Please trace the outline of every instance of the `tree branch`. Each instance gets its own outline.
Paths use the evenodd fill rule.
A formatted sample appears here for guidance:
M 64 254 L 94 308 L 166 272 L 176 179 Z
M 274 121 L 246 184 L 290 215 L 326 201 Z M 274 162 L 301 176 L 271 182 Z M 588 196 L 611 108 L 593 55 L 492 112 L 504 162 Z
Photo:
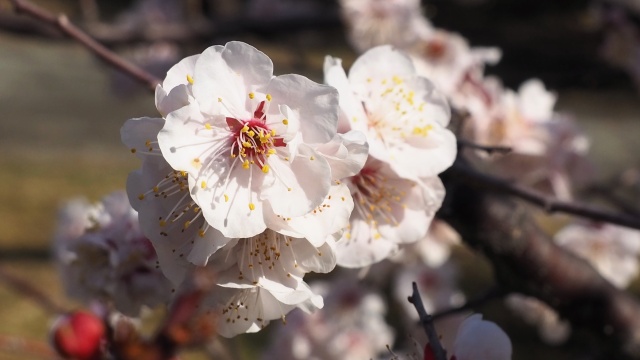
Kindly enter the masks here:
M 494 146 L 482 145 L 460 138 L 457 140 L 458 148 L 469 148 L 484 151 L 490 154 L 497 153 L 502 154 L 506 154 L 512 151 L 512 147 L 500 146 Z
M 440 343 L 439 338 L 433 323 L 433 318 L 427 313 L 421 298 L 419 292 L 416 282 L 412 282 L 413 291 L 412 295 L 408 297 L 408 301 L 413 304 L 419 314 L 420 322 L 424 329 L 429 341 L 432 350 L 436 360 L 447 360 L 446 356 L 446 352 Z
M 466 243 L 484 253 L 492 264 L 497 282 L 504 291 L 519 292 L 540 299 L 555 309 L 576 328 L 586 329 L 596 335 L 592 350 L 594 358 L 611 359 L 640 359 L 640 305 L 632 296 L 609 283 L 588 263 L 555 244 L 535 223 L 528 208 L 508 197 L 513 191 L 503 191 L 512 188 L 502 181 L 477 175 L 468 166 L 459 158 L 456 165 L 441 175 L 447 191 L 445 204 L 438 215 L 459 232 Z
M 514 196 L 533 204 L 542 207 L 546 212 L 551 213 L 557 212 L 570 214 L 598 221 L 606 222 L 640 230 L 640 218 L 626 214 L 614 213 L 588 205 L 578 203 L 561 201 L 535 190 L 489 175 L 481 173 L 467 164 L 456 162 L 448 171 L 451 175 L 457 177 L 456 181 L 464 183 L 477 189 Z
M 151 91 L 155 91 L 156 85 L 160 83 L 160 80 L 143 69 L 133 64 L 107 48 L 92 38 L 76 26 L 70 22 L 66 15 L 62 14 L 56 16 L 42 8 L 25 0 L 11 0 L 16 12 L 24 14 L 43 23 L 45 23 L 58 29 L 67 36 L 75 40 L 87 48 L 100 58 L 112 66 L 148 87 Z

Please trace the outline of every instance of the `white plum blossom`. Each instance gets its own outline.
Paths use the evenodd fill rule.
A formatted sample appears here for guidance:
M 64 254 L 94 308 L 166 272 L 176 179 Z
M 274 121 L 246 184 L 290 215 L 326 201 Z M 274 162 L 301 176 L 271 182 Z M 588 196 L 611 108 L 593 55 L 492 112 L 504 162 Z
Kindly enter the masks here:
M 456 33 L 435 28 L 423 33 L 419 40 L 414 43 L 410 48 L 405 49 L 415 63 L 417 73 L 430 79 L 440 91 L 444 92 L 456 106 L 461 105 L 456 102 L 459 93 L 464 87 L 472 85 L 482 78 L 485 64 L 495 64 L 500 60 L 501 54 L 500 50 L 496 48 L 471 47 L 465 38 Z
M 377 294 L 365 289 L 353 279 L 348 277 L 334 280 L 330 283 L 316 282 L 312 284 L 312 290 L 324 296 L 324 308 L 309 316 L 299 311 L 292 312 L 287 319 L 287 323 L 278 327 L 272 344 L 263 355 L 262 359 L 303 360 L 342 360 L 371 359 L 386 352 L 386 345 L 393 345 L 394 335 L 393 329 L 385 322 L 386 307 L 382 298 Z
M 278 216 L 287 218 L 305 215 L 320 205 L 327 195 L 333 179 L 329 162 L 318 148 L 333 141 L 336 135 L 338 98 L 336 90 L 331 87 L 317 84 L 302 76 L 296 75 L 273 76 L 273 64 L 267 56 L 249 45 L 239 42 L 230 42 L 223 46 L 213 46 L 204 51 L 195 61 L 193 73 L 185 76 L 189 85 L 179 84 L 174 89 L 187 86 L 193 99 L 186 105 L 166 114 L 164 127 L 158 135 L 158 143 L 164 157 L 174 170 L 186 172 L 190 195 L 200 208 L 207 223 L 227 237 L 250 237 L 261 233 L 271 224 L 279 221 Z M 356 165 L 352 172 L 360 170 Z
M 426 236 L 428 227 L 444 197 L 444 188 L 437 175 L 452 164 L 456 154 L 456 143 L 454 135 L 445 128 L 449 120 L 449 109 L 446 101 L 432 86 L 427 79 L 417 76 L 410 59 L 398 51 L 388 46 L 382 46 L 370 50 L 358 58 L 351 68 L 348 78 L 339 59 L 329 57 L 325 59 L 325 81 L 340 91 L 340 131 L 357 130 L 365 133 L 369 147 L 369 159 L 359 173 L 345 180 L 349 186 L 355 203 L 355 209 L 351 216 L 350 226 L 337 246 L 339 265 L 347 267 L 359 267 L 371 265 L 394 254 L 401 244 L 416 242 Z
M 638 256 L 640 252 L 640 231 L 604 223 L 577 223 L 568 225 L 557 233 L 554 237 L 554 242 L 590 262 L 600 274 L 618 288 L 625 288 L 638 275 Z
M 339 266 L 348 267 L 362 267 L 376 263 L 396 253 L 401 245 L 416 242 L 424 238 L 431 222 L 444 197 L 444 187 L 437 175 L 417 182 L 401 178 L 391 170 L 388 164 L 370 157 L 360 173 L 345 180 L 349 186 L 355 204 L 348 227 L 336 247 Z
M 348 129 L 359 130 L 367 136 L 370 156 L 387 163 L 401 177 L 413 180 L 435 176 L 448 168 L 454 161 L 457 151 L 455 135 L 446 128 L 450 119 L 450 111 L 447 101 L 439 91 L 435 89 L 429 80 L 416 74 L 412 61 L 406 55 L 390 46 L 380 46 L 367 51 L 356 60 L 349 71 L 348 78 L 341 64 L 341 59 L 326 57 L 324 66 L 325 82 L 337 88 L 340 94 L 341 122 L 340 131 Z
M 140 225 L 144 233 L 151 241 L 157 253 L 160 266 L 163 272 L 177 287 L 191 268 L 191 264 L 205 266 L 210 255 L 227 241 L 207 224 L 201 214 L 198 207 L 189 195 L 187 174 L 173 169 L 162 156 L 157 144 L 157 135 L 164 124 L 164 119 L 140 118 L 128 120 L 122 128 L 121 133 L 123 143 L 142 160 L 142 167 L 130 174 L 127 181 L 127 191 L 131 205 L 139 214 Z
M 171 288 L 170 282 L 166 279 L 158 268 L 158 259 L 151 243 L 142 233 L 138 224 L 138 215 L 131 207 L 124 192 L 114 192 L 95 204 L 89 204 L 84 198 L 71 201 L 62 208 L 54 242 L 55 251 L 63 282 L 69 295 L 84 302 L 99 301 L 111 304 L 119 311 L 129 316 L 139 316 L 142 306 L 156 306 L 168 300 Z
M 340 0 L 342 16 L 348 28 L 348 38 L 352 46 L 361 53 L 376 46 L 388 44 L 404 49 L 418 41 L 420 34 L 429 30 L 432 25 L 421 15 L 420 0 Z
M 270 320 L 280 319 L 284 322 L 289 311 L 298 307 L 310 312 L 323 307 L 322 297 L 314 293 L 302 279 L 307 272 L 328 273 L 336 266 L 333 236 L 328 237 L 322 245 L 315 246 L 305 239 L 291 237 L 268 230 L 263 233 L 250 238 L 234 239 L 213 255 L 208 266 L 214 273 L 216 280 L 216 286 L 207 300 L 205 305 L 219 312 L 217 329 L 222 336 L 231 337 L 241 333 L 258 331 L 267 325 Z
M 509 337 L 500 327 L 491 321 L 483 320 L 481 314 L 475 314 L 470 316 L 460 325 L 450 353 L 452 359 L 459 360 L 510 360 L 512 355 L 512 345 Z
M 510 294 L 505 301 L 506 305 L 519 315 L 528 323 L 538 327 L 538 332 L 541 339 L 547 343 L 553 345 L 560 344 L 566 341 L 571 333 L 571 326 L 569 322 L 562 319 L 556 311 L 538 299 L 518 294 Z
M 232 240 L 209 226 L 198 207 L 189 195 L 186 173 L 173 170 L 160 154 L 155 138 L 164 123 L 163 119 L 140 118 L 129 120 L 122 128 L 123 142 L 132 149 L 142 149 L 134 151 L 142 160 L 142 167 L 130 174 L 127 185 L 131 203 L 140 214 L 141 228 L 153 243 L 158 255 L 160 266 L 167 277 L 177 286 L 194 266 L 206 266 L 212 254 Z M 279 233 L 308 242 L 314 246 L 320 247 L 335 234 L 341 234 L 343 229 L 348 226 L 349 216 L 353 208 L 353 201 L 347 184 L 332 184 L 325 200 L 309 213 L 299 217 L 287 218 L 275 215 L 280 220 L 271 226 Z M 366 148 L 360 138 L 353 133 L 344 135 L 345 141 L 334 141 L 319 150 L 326 154 L 328 161 L 334 163 L 335 174 L 350 175 L 348 162 L 359 162 L 358 158 L 366 157 Z M 364 151 L 364 155 L 357 156 L 358 151 Z M 330 258 L 334 254 L 328 254 L 325 258 Z

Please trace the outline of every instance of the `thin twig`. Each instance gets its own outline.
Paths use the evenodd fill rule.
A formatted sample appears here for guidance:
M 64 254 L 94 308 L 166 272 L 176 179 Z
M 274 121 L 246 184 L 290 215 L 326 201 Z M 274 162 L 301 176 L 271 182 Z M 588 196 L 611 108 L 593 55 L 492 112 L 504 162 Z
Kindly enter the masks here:
M 431 316 L 434 321 L 451 315 L 466 311 L 471 310 L 488 302 L 497 298 L 503 297 L 506 293 L 498 287 L 493 287 L 479 297 L 469 300 L 460 306 L 451 308 L 435 313 Z
M 498 146 L 482 145 L 463 139 L 458 139 L 457 142 L 459 148 L 464 148 L 464 147 L 483 151 L 489 154 L 497 153 L 502 154 L 506 154 L 512 152 L 512 148 L 504 146 Z
M 56 16 L 44 9 L 25 0 L 12 0 L 16 12 L 24 14 L 49 25 L 58 28 L 61 32 L 80 43 L 106 62 L 139 82 L 145 85 L 153 92 L 160 80 L 143 69 L 133 64 L 107 48 L 92 38 L 79 28 L 69 21 L 66 15 L 62 14 Z
M 8 285 L 14 290 L 32 300 L 42 308 L 50 313 L 57 314 L 64 313 L 65 309 L 55 303 L 51 300 L 50 296 L 44 293 L 28 281 L 12 274 L 0 266 L 0 281 Z
M 412 282 L 413 291 L 412 295 L 408 297 L 408 301 L 413 304 L 419 315 L 420 321 L 425 331 L 435 358 L 437 360 L 446 360 L 446 352 L 440 342 L 439 337 L 434 326 L 432 316 L 427 313 L 421 298 L 419 292 L 416 282 Z
M 515 184 L 506 180 L 482 173 L 464 163 L 456 162 L 451 169 L 451 173 L 455 175 L 460 181 L 472 186 L 495 192 L 511 195 L 541 207 L 548 213 L 552 213 L 556 212 L 570 214 L 598 221 L 606 222 L 640 230 L 640 218 L 626 214 L 614 213 L 588 205 L 572 202 L 561 201 L 555 198 L 546 195 L 536 190 Z

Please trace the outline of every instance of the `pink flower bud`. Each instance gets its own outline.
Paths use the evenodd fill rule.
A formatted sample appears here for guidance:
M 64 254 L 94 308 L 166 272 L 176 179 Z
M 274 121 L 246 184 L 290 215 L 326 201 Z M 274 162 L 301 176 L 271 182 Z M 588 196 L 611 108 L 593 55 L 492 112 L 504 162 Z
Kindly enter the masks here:
M 102 320 L 90 312 L 82 311 L 77 311 L 64 315 L 57 319 L 52 328 L 52 340 L 55 348 L 61 356 L 68 359 L 87 360 L 96 360 L 101 358 L 102 351 L 101 344 L 105 335 L 105 328 Z

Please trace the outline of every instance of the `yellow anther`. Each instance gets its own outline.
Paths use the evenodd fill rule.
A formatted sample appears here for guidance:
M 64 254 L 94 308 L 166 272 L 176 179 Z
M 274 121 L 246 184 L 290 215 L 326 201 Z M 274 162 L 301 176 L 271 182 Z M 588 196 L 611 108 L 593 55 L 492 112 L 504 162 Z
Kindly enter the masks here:
M 250 148 L 252 146 L 250 142 L 246 141 L 242 143 L 243 147 L 248 148 Z
M 433 127 L 432 125 L 427 125 L 423 127 L 417 127 L 416 125 L 412 131 L 413 134 L 415 135 L 419 135 L 424 137 L 428 135 L 429 131 L 430 131 L 434 128 Z
M 201 229 L 200 231 L 199 229 L 199 235 L 200 237 L 204 237 L 205 235 L 205 231 Z
M 146 197 L 145 196 L 144 194 L 140 194 L 139 196 L 138 194 L 138 199 L 141 200 L 142 200 Z
M 207 130 L 211 130 L 212 128 L 212 127 L 209 123 L 205 123 L 205 125 L 204 125 Z
M 136 153 L 137 150 L 135 148 L 131 148 L 133 149 L 130 149 L 131 153 Z
M 264 173 L 268 173 L 269 171 L 269 167 L 268 165 L 264 165 L 262 168 L 262 172 Z
M 191 222 L 192 221 L 187 220 L 187 222 L 186 220 L 183 226 L 185 230 L 187 228 L 190 226 Z
M 272 96 L 270 94 L 266 94 L 266 99 L 267 101 L 271 101 L 272 100 Z
M 274 149 L 269 149 L 267 152 L 268 155 L 272 155 L 276 153 L 276 150 Z
M 248 160 L 245 160 L 242 165 L 243 168 L 245 169 L 249 169 L 249 167 L 250 165 Z
M 283 119 L 282 122 L 284 125 L 288 125 L 289 121 L 288 123 L 288 119 Z
M 351 234 L 348 232 L 347 231 L 344 235 L 347 240 L 349 240 L 351 238 Z
M 160 226 L 162 227 L 166 225 L 166 221 L 164 220 L 160 220 L 159 223 Z
M 255 132 L 253 130 L 249 130 L 247 134 L 251 137 L 254 137 L 255 136 Z
M 382 236 L 378 233 L 377 233 L 375 234 L 374 235 L 374 239 L 380 239 L 381 237 Z
M 201 183 L 201 188 L 204 189 L 205 189 L 207 185 L 206 181 L 203 180 Z
M 312 156 L 311 155 L 310 160 L 315 160 L 315 158 L 316 157 Z
M 229 198 L 230 197 L 226 194 L 224 194 L 225 203 L 226 202 L 228 202 Z
M 255 98 L 255 94 L 252 92 L 248 94 L 248 95 L 250 99 L 254 99 Z
M 287 188 L 288 191 L 292 191 L 292 188 L 288 187 L 290 188 Z
M 182 171 L 180 172 L 181 176 L 186 177 L 187 176 L 187 172 L 186 171 Z
M 188 74 L 187 73 L 186 78 L 189 84 L 193 84 L 194 82 L 194 80 L 192 76 Z
M 222 102 L 222 98 L 220 97 L 217 98 L 218 102 Z
M 249 205 L 248 205 L 250 210 L 252 211 L 255 210 L 255 204 L 253 203 L 249 203 Z
M 242 133 L 246 133 L 250 130 L 249 129 L 248 125 L 245 124 L 241 130 Z
M 397 85 L 402 84 L 403 81 L 399 76 L 395 75 L 392 78 L 393 82 Z
M 157 193 L 158 191 L 159 193 L 159 187 L 158 186 L 154 186 L 153 189 L 153 191 Z

